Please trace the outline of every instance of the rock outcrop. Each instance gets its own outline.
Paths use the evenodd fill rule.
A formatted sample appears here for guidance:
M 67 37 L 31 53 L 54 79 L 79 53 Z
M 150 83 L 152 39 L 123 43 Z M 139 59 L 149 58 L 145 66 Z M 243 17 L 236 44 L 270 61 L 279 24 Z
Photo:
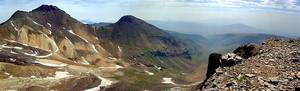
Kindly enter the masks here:
M 260 52 L 260 46 L 255 44 L 249 44 L 251 45 L 246 45 L 238 47 L 237 49 L 232 52 L 246 59 L 253 56 L 258 55 Z
M 211 55 L 210 53 L 208 67 L 207 66 L 208 70 L 207 68 L 206 78 L 208 78 L 214 74 L 216 69 L 219 67 L 220 67 L 221 63 L 220 62 L 221 57 L 222 59 L 222 55 L 217 53 L 212 53 Z
M 233 53 L 229 53 L 222 55 L 220 62 L 221 60 L 221 67 L 230 67 L 235 65 L 239 63 L 243 60 L 243 58 Z
M 199 85 L 197 90 L 205 90 L 203 91 L 210 90 L 246 90 L 298 90 L 300 86 L 300 79 L 297 75 L 300 69 L 300 61 L 299 63 L 300 55 L 300 40 L 280 39 L 273 39 L 265 42 L 257 47 L 251 45 L 243 46 L 234 51 L 236 53 L 244 57 L 245 60 L 239 61 L 236 65 L 236 63 L 229 66 L 220 67 L 216 69 L 216 72 L 203 83 Z M 239 59 L 241 58 L 236 58 Z

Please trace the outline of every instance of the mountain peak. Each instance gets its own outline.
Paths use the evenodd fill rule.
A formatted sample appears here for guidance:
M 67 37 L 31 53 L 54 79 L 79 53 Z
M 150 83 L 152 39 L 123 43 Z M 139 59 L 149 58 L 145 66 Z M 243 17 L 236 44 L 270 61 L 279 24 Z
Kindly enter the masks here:
M 41 11 L 45 12 L 54 11 L 60 11 L 62 10 L 57 7 L 58 6 L 48 5 L 41 5 L 41 6 L 33 10 L 34 11 Z
M 130 15 L 126 15 L 122 17 L 121 17 L 119 21 L 117 22 L 120 23 L 120 22 L 127 23 L 144 23 L 144 21 L 134 16 Z

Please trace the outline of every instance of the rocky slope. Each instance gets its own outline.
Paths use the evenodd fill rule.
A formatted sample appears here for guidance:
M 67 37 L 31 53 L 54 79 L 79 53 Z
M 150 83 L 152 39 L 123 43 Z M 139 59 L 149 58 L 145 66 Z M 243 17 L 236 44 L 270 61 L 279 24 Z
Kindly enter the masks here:
M 207 79 L 201 84 L 197 86 L 197 90 L 239 90 L 237 91 L 244 90 L 267 90 L 265 91 L 274 90 L 299 90 L 300 86 L 300 74 L 299 70 L 300 50 L 299 52 L 300 46 L 300 40 L 284 39 L 272 39 L 267 41 L 260 45 L 250 45 L 242 46 L 235 50 L 234 53 L 224 54 L 226 55 L 215 54 L 211 54 L 211 57 L 209 61 Z
M 146 22 L 133 16 L 124 16 L 118 22 L 99 27 L 92 25 L 84 24 L 73 18 L 67 13 L 55 6 L 49 5 L 43 5 L 31 11 L 17 11 L 5 22 L 0 25 L 0 90 L 11 90 L 40 91 L 48 90 L 69 91 L 78 90 L 97 91 L 105 87 L 109 90 L 109 86 L 113 87 L 135 88 L 138 90 L 150 90 L 155 89 L 159 90 L 166 89 L 173 87 L 172 77 L 178 78 L 178 73 L 183 72 L 188 72 L 195 68 L 200 63 L 198 58 L 195 58 L 195 53 L 200 51 L 191 50 L 196 48 L 196 45 L 192 44 L 189 45 L 177 38 Z M 168 78 L 168 82 L 163 84 L 164 78 Z

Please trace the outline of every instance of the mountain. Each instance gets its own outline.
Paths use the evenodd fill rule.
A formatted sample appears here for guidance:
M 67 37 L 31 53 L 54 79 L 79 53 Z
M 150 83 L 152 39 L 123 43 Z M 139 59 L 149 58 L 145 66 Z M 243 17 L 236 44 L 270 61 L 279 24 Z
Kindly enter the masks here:
M 300 52 L 296 49 L 299 49 L 299 45 L 300 41 L 293 39 L 273 39 L 266 41 L 262 44 L 258 45 L 248 45 L 242 46 L 238 48 L 232 53 L 224 54 L 225 55 L 217 54 L 211 54 L 209 62 L 209 67 L 207 71 L 207 79 L 202 83 L 196 86 L 196 91 L 210 90 L 292 90 L 296 91 L 299 90 L 300 85 L 299 78 L 300 80 L 299 63 Z
M 92 64 L 96 59 L 101 60 L 107 60 L 106 55 L 107 57 L 109 53 L 104 50 L 101 45 L 97 44 L 97 37 L 93 33 L 94 30 L 90 27 L 83 24 L 55 6 L 47 5 L 43 5 L 29 12 L 22 11 L 18 11 L 14 13 L 12 17 L 1 25 L 1 31 L 3 35 L 1 39 L 5 39 L 14 41 L 31 46 L 34 46 L 41 49 L 49 51 L 59 57 L 53 57 L 53 59 L 59 59 L 63 58 L 67 61 L 83 61 L 83 59 L 90 60 Z M 79 52 L 84 52 L 84 55 Z M 100 53 L 103 56 L 99 56 Z
M 174 78 L 180 82 L 186 80 L 179 77 L 182 72 L 190 72 L 202 63 L 198 55 L 202 55 L 199 45 L 193 41 L 188 39 L 178 37 L 154 26 L 140 19 L 130 15 L 124 16 L 116 23 L 102 24 L 84 24 L 74 18 L 62 10 L 55 6 L 49 5 L 43 5 L 31 11 L 17 11 L 6 21 L 0 25 L 0 79 L 4 81 L 0 81 L 0 90 L 28 90 L 32 91 L 49 90 L 67 91 L 78 90 L 98 90 L 115 86 L 127 88 L 135 88 L 139 90 L 153 89 L 158 90 L 171 88 L 175 84 L 165 83 L 161 82 L 166 78 L 170 79 Z
M 99 28 L 97 29 L 102 29 L 97 33 L 101 39 L 103 39 L 105 49 L 110 49 L 113 55 L 122 57 L 128 59 L 132 60 L 132 61 L 137 63 L 141 63 L 149 67 L 154 66 L 160 66 L 166 68 L 170 68 L 169 67 L 173 68 L 182 69 L 193 69 L 195 63 L 201 61 L 198 59 L 194 59 L 191 51 L 199 46 L 194 43 L 189 45 L 182 41 L 178 38 L 140 19 L 130 15 L 126 15 L 128 16 L 123 16 L 120 20 L 113 24 Z M 113 53 L 117 51 L 115 51 L 114 49 L 122 50 L 122 51 L 127 54 Z M 111 43 L 114 44 L 115 45 L 111 45 Z

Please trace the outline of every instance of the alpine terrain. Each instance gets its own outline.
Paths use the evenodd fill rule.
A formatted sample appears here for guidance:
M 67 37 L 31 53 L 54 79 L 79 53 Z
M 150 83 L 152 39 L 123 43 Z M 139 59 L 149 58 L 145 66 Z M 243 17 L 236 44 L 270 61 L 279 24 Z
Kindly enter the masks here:
M 115 23 L 102 25 L 96 24 L 84 24 L 73 18 L 67 13 L 55 6 L 49 5 L 43 5 L 31 11 L 17 11 L 6 21 L 0 25 L 0 62 L 0 86 L 0 90 L 16 90 L 41 91 L 48 90 L 71 91 L 80 91 L 84 90 L 88 91 L 109 90 L 119 91 L 120 89 L 125 90 L 165 90 L 175 86 L 174 78 L 178 82 L 194 82 L 182 77 L 185 73 L 192 73 L 201 63 L 201 59 L 197 56 L 201 55 L 201 47 L 193 42 L 178 38 L 140 19 L 130 15 L 123 16 L 120 20 Z

